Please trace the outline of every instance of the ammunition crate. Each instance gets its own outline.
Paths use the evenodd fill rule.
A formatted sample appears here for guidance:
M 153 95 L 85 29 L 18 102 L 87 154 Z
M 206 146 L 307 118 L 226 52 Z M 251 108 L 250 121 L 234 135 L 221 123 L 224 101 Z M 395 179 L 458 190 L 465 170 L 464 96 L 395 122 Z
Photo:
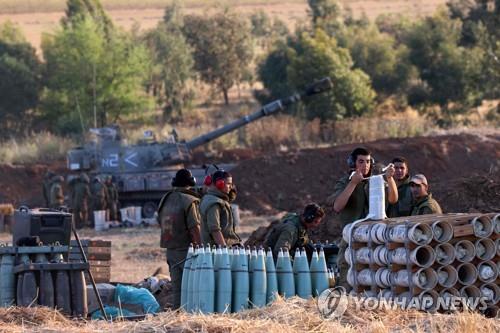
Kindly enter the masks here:
M 81 241 L 84 252 L 90 265 L 90 270 L 96 283 L 108 283 L 111 279 L 111 241 L 97 240 L 91 240 L 85 239 Z M 83 261 L 80 250 L 76 241 L 72 240 L 70 244 L 69 261 L 72 262 L 79 262 Z M 85 277 L 87 281 L 91 281 L 86 272 Z

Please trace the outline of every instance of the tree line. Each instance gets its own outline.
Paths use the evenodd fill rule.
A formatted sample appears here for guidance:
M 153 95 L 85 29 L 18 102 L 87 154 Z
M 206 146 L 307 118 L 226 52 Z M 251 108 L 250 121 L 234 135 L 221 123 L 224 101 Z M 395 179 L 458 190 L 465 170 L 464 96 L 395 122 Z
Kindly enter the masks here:
M 185 111 L 191 108 L 197 93 L 193 82 L 204 82 L 228 104 L 229 90 L 246 83 L 262 82 L 263 89 L 253 91 L 255 96 L 262 103 L 287 95 L 324 76 L 330 76 L 334 83 L 333 91 L 292 109 L 295 116 L 324 121 L 360 116 L 371 112 L 376 104 L 392 96 L 402 105 L 410 105 L 424 110 L 429 106 L 440 106 L 439 120 L 445 125 L 455 115 L 463 112 L 485 99 L 498 99 L 500 95 L 500 44 L 499 40 L 500 0 L 453 0 L 432 16 L 411 20 L 404 17 L 385 15 L 371 23 L 366 17 L 356 18 L 347 10 L 343 10 L 337 0 L 309 0 L 309 21 L 298 24 L 294 31 L 289 31 L 285 23 L 261 11 L 244 18 L 228 8 L 220 8 L 206 15 L 186 15 L 177 1 L 165 8 L 163 20 L 153 29 L 143 32 L 136 28 L 126 31 L 116 27 L 97 0 L 68 0 L 66 12 L 57 30 L 42 35 L 42 61 L 14 24 L 8 22 L 0 26 L 0 111 L 3 118 L 1 125 L 3 136 L 46 125 L 60 134 L 79 133 L 93 126 L 101 126 L 154 109 L 162 109 L 165 120 L 182 120 Z

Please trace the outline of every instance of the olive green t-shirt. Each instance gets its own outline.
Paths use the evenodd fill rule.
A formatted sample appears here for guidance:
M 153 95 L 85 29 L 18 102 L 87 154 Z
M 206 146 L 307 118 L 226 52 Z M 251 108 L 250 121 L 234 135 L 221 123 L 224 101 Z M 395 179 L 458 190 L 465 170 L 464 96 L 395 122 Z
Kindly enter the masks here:
M 442 214 L 442 210 L 440 206 L 437 201 L 433 199 L 431 194 L 428 194 L 428 195 L 421 199 L 416 202 L 411 213 L 412 216 L 416 215 L 437 214 Z
M 368 180 L 364 180 L 357 185 L 343 210 L 338 214 L 342 227 L 359 219 L 366 217 L 369 210 L 369 184 Z M 330 197 L 331 203 L 342 193 L 349 183 L 349 174 L 336 181 L 334 188 L 334 193 Z
M 397 203 L 393 204 L 388 204 L 387 213 L 388 217 L 393 217 L 408 216 L 411 214 L 413 206 L 413 200 L 410 188 L 409 181 L 410 177 L 407 177 L 402 183 L 398 185 L 398 199 Z
M 291 213 L 283 217 L 279 224 L 274 227 L 266 238 L 265 243 L 265 247 L 272 247 L 273 255 L 276 259 L 281 248 L 286 248 L 293 253 L 298 248 L 305 246 L 309 240 L 306 229 L 301 223 L 299 214 Z

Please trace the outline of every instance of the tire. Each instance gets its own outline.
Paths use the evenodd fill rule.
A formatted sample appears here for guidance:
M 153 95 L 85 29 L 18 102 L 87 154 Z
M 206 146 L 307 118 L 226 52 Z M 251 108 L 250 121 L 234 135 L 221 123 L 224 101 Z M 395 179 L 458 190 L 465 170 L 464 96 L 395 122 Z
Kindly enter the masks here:
M 142 206 L 142 214 L 144 218 L 153 218 L 155 213 L 156 213 L 158 206 L 155 202 L 151 201 L 146 201 Z

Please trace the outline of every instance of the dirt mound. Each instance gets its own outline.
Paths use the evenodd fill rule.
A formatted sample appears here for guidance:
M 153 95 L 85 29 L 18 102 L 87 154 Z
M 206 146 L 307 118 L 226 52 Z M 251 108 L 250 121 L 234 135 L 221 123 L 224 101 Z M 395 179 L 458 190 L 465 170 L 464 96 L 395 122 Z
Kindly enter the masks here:
M 44 176 L 48 169 L 58 174 L 65 175 L 69 172 L 66 169 L 64 160 L 50 165 L 37 164 L 33 165 L 0 165 L 0 173 L 3 177 L 0 177 L 0 202 L 6 202 L 14 204 L 16 207 L 20 205 L 41 206 L 44 204 L 42 190 L 42 182 Z
M 474 135 L 448 135 L 444 136 L 400 139 L 388 139 L 362 144 L 371 150 L 377 162 L 387 164 L 394 156 L 404 156 L 409 160 L 411 173 L 422 173 L 426 175 L 430 183 L 431 190 L 446 212 L 466 212 L 472 209 L 489 211 L 496 206 L 491 197 L 498 199 L 498 190 L 500 162 L 500 135 L 483 137 Z M 332 193 L 335 181 L 347 172 L 346 158 L 351 151 L 360 144 L 350 144 L 336 147 L 316 149 L 307 149 L 279 155 L 270 155 L 241 162 L 232 172 L 239 191 L 237 202 L 242 208 L 250 210 L 257 214 L 300 209 L 305 204 L 310 201 L 324 202 L 328 195 Z M 451 194 L 458 192 L 463 193 L 461 205 L 457 206 L 456 196 Z M 478 182 L 482 184 L 478 186 L 476 191 L 469 185 Z M 488 192 L 479 189 L 483 186 L 489 188 Z
M 395 156 L 404 156 L 409 160 L 411 173 L 425 173 L 430 183 L 431 191 L 445 212 L 487 212 L 500 211 L 499 199 L 500 195 L 500 136 L 450 135 L 449 136 L 427 137 L 395 140 L 389 139 L 363 144 L 372 151 L 376 160 L 386 164 Z M 310 235 L 313 240 L 334 241 L 341 236 L 341 228 L 335 220 L 335 213 L 326 199 L 333 191 L 334 182 L 346 172 L 346 157 L 357 145 L 351 144 L 331 148 L 303 150 L 276 156 L 267 156 L 242 162 L 232 171 L 239 190 L 237 202 L 243 209 L 247 209 L 259 214 L 268 214 L 280 211 L 299 211 L 307 202 L 314 201 L 321 203 L 326 209 L 327 215 L 323 224 Z M 248 238 L 247 245 L 261 245 L 269 227 L 261 227 Z

